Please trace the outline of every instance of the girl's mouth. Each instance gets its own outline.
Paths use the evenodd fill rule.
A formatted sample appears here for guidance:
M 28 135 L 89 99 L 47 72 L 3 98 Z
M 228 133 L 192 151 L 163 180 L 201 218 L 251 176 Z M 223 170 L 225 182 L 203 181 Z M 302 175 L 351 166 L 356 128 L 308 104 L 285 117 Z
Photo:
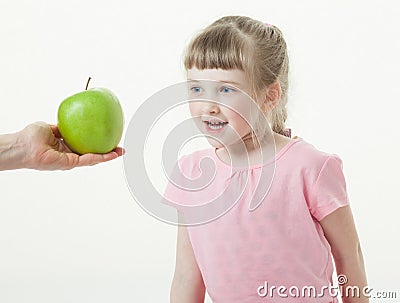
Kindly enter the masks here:
M 215 122 L 215 123 L 207 121 L 203 121 L 205 125 L 206 130 L 210 132 L 218 132 L 222 131 L 222 129 L 229 123 L 227 122 Z

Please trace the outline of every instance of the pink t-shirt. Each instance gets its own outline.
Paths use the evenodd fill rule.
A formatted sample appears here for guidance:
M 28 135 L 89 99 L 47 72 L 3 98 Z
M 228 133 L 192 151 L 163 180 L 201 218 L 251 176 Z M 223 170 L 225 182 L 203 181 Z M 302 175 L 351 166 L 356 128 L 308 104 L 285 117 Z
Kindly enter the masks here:
M 269 162 L 244 168 L 233 168 L 221 160 L 216 154 L 214 148 L 204 149 L 182 157 L 178 161 L 181 170 L 185 177 L 195 179 L 202 175 L 199 164 L 204 157 L 213 159 L 216 169 L 212 180 L 204 189 L 193 191 L 186 191 L 169 182 L 164 195 L 168 200 L 181 205 L 197 206 L 212 202 L 223 193 L 223 197 L 228 204 L 237 199 L 237 191 L 233 190 L 246 186 L 237 202 L 223 215 L 206 223 L 187 227 L 192 247 L 208 293 L 214 303 L 295 302 L 338 302 L 332 290 L 322 288 L 332 285 L 333 264 L 330 246 L 325 237 L 319 221 L 340 207 L 348 205 L 348 200 L 345 180 L 342 169 L 342 162 L 338 155 L 325 153 L 298 137 L 286 145 Z M 259 180 L 261 170 L 275 165 L 275 172 L 267 194 L 258 207 L 250 212 L 249 205 Z M 232 192 L 232 201 L 229 197 L 228 187 Z M 308 292 L 307 287 L 316 290 Z M 322 297 L 317 297 L 322 293 L 326 294 Z

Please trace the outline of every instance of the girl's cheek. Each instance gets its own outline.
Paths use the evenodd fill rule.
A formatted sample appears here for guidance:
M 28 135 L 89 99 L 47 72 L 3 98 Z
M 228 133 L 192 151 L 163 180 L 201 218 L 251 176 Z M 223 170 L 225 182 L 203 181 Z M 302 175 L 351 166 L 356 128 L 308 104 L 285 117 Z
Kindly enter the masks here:
M 240 134 L 247 129 L 248 125 L 247 121 L 246 123 L 246 118 L 241 116 L 239 112 L 240 111 L 234 111 L 230 110 L 228 114 L 226 115 L 232 127 Z
M 192 116 L 196 116 L 199 115 L 199 107 L 200 106 L 196 105 L 196 102 L 193 102 L 189 103 L 189 109 Z
M 250 110 L 250 105 L 245 102 L 240 103 L 236 104 L 235 104 L 230 111 L 231 112 L 230 116 L 235 120 L 241 123 L 246 123 L 246 120 L 250 121 L 251 117 Z

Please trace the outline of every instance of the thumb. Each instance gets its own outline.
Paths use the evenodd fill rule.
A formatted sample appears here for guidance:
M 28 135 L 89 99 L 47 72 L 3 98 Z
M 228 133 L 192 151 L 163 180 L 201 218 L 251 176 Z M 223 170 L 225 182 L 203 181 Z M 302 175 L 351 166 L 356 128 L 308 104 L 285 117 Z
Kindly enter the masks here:
M 61 138 L 61 133 L 60 133 L 57 125 L 49 124 L 50 127 L 53 133 L 56 138 Z

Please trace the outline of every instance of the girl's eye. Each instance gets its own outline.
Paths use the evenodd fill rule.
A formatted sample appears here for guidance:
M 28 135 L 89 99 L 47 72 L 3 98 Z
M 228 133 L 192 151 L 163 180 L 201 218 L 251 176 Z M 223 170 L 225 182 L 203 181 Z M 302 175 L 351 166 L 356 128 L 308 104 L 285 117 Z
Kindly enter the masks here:
M 235 90 L 235 89 L 228 87 L 224 86 L 226 87 L 222 87 L 221 91 L 224 93 L 228 93 L 236 91 Z
M 199 87 L 194 87 L 190 88 L 191 91 L 195 93 L 200 93 L 201 92 L 201 88 Z

